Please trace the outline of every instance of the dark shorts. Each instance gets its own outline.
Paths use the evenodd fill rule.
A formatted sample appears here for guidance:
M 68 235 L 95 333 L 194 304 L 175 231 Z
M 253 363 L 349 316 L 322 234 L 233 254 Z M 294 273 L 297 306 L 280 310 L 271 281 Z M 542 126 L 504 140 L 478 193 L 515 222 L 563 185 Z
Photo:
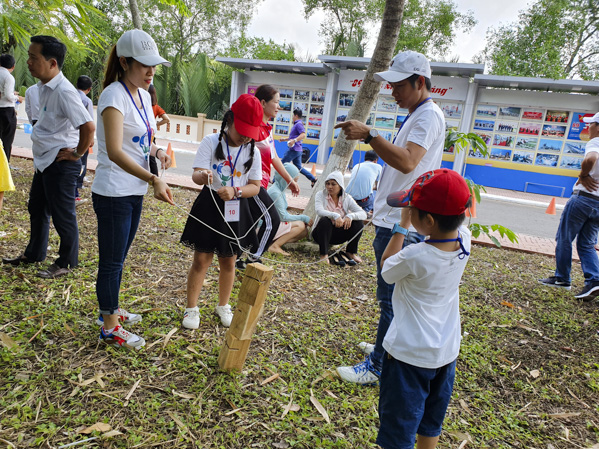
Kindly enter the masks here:
M 413 449 L 417 434 L 426 437 L 436 437 L 441 434 L 442 426 L 453 389 L 456 361 L 437 369 L 420 368 L 397 360 L 385 354 L 380 382 L 379 414 L 380 420 L 380 427 L 376 443 L 385 449 Z

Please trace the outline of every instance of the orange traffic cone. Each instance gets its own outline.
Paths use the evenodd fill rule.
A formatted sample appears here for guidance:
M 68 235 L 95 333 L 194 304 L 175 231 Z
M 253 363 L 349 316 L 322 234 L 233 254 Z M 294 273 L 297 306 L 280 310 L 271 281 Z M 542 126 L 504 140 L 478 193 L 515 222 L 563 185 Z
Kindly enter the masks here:
M 476 208 L 476 204 L 477 202 L 475 197 L 473 195 L 472 199 L 472 203 L 471 207 L 467 209 L 465 213 L 467 218 L 468 217 L 477 218 Z
M 311 170 L 311 174 L 314 176 L 316 176 L 316 170 L 315 163 L 313 163 Z
M 550 202 L 548 207 L 546 210 L 546 214 L 556 215 L 556 202 L 555 198 L 552 198 L 551 202 Z
M 91 146 L 88 148 L 88 154 L 93 154 L 93 145 L 89 145 Z
M 170 142 L 169 141 L 167 148 L 167 152 L 166 150 L 167 155 L 171 158 L 171 168 L 177 168 L 175 155 L 173 149 L 172 151 L 172 146 Z

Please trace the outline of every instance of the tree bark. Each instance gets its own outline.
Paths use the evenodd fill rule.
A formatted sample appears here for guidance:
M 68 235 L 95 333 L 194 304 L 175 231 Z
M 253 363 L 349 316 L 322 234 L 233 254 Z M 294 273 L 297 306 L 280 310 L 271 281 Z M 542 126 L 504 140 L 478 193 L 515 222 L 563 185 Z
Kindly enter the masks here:
M 141 30 L 142 28 L 142 24 L 140 16 L 138 7 L 137 0 L 129 0 L 130 7 L 133 24 L 134 27 Z
M 359 89 L 355 100 L 348 114 L 347 120 L 353 119 L 365 122 L 380 91 L 381 83 L 374 80 L 374 73 L 387 70 L 392 59 L 395 46 L 398 40 L 405 0 L 387 0 L 386 2 L 376 46 L 364 79 Z M 336 170 L 343 172 L 347 166 L 358 141 L 350 141 L 345 139 L 345 135 L 342 131 L 338 137 L 324 170 L 314 188 L 310 199 L 304 213 L 314 219 L 315 213 L 314 203 L 316 192 L 323 187 L 327 175 Z

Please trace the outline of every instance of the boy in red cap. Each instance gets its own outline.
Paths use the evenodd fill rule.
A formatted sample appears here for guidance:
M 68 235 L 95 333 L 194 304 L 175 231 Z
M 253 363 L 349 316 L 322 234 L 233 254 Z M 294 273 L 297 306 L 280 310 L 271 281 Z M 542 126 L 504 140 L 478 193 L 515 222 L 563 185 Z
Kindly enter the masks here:
M 470 253 L 471 233 L 462 223 L 470 203 L 470 191 L 464 179 L 456 172 L 446 169 L 439 169 L 423 174 L 416 180 L 411 189 L 390 194 L 386 200 L 390 207 L 408 207 L 407 213 L 402 213 L 400 223 L 394 225 L 392 237 L 381 259 L 381 274 L 387 284 L 395 284 L 392 299 L 394 317 L 383 341 L 386 354 L 380 379 L 379 417 L 381 423 L 376 443 L 386 449 L 413 449 L 417 435 L 417 449 L 431 449 L 436 447 L 453 388 L 456 361 L 459 351 L 461 332 L 459 309 L 459 284 Z M 423 242 L 402 247 L 410 222 L 421 235 L 430 236 Z

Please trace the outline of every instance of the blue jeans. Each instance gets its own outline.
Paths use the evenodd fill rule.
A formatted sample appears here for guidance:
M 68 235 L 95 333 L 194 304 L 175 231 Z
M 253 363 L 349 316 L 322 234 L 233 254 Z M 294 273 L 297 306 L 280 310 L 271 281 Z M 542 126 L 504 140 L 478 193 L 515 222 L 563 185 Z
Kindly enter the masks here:
M 377 332 L 375 347 L 373 351 L 370 355 L 370 362 L 377 371 L 381 372 L 383 364 L 383 358 L 385 351 L 382 345 L 385 336 L 393 318 L 392 298 L 394 286 L 385 282 L 381 275 L 381 269 L 380 262 L 383 254 L 392 236 L 392 229 L 377 226 L 375 230 L 376 234 L 373 243 L 377 268 L 377 284 L 376 297 L 381 310 Z M 403 246 L 404 247 L 410 244 L 421 242 L 424 240 L 424 236 L 415 232 L 409 232 L 408 236 L 405 238 Z
M 93 206 L 98 220 L 98 232 L 99 262 L 96 289 L 100 312 L 101 314 L 110 315 L 115 313 L 119 307 L 119 293 L 122 276 L 124 261 L 136 233 L 140 219 L 143 201 L 143 196 L 135 195 L 123 197 L 108 197 L 92 193 Z
M 358 199 L 354 198 L 356 202 L 365 212 L 369 212 L 373 210 L 374 199 L 374 195 L 372 192 L 367 198 L 363 199 Z
M 300 173 L 311 181 L 315 181 L 316 179 L 309 171 L 302 167 L 301 156 L 302 158 L 302 151 L 296 151 L 292 149 L 289 149 L 282 159 L 282 163 L 292 162 L 298 169 Z
M 599 227 L 599 200 L 577 195 L 573 195 L 567 203 L 562 213 L 556 237 L 556 265 L 555 276 L 561 280 L 569 282 L 572 262 L 572 241 L 576 238 L 576 245 L 585 279 L 585 284 L 595 281 L 599 281 L 599 259 L 594 247 L 597 242 Z

